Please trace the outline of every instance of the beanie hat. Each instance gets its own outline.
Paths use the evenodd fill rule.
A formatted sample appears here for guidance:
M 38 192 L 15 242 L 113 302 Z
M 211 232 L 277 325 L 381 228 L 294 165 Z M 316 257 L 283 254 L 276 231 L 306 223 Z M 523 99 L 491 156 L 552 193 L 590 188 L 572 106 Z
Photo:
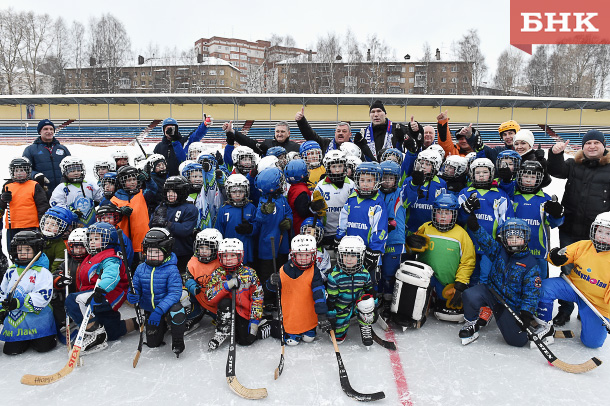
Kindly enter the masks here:
M 529 130 L 525 129 L 520 129 L 516 134 L 514 140 L 514 142 L 519 141 L 524 141 L 529 144 L 530 148 L 533 148 L 534 142 L 534 137 L 533 133 Z
M 384 113 L 387 113 L 384 106 L 382 101 L 381 100 L 378 100 L 374 101 L 370 107 L 369 113 L 372 109 L 377 108 L 381 109 Z
M 42 128 L 48 125 L 52 126 L 55 131 L 55 126 L 53 122 L 48 119 L 44 119 L 40 121 L 37 126 L 37 131 L 39 135 L 42 129 Z
M 582 143 L 581 147 L 585 147 L 584 146 L 587 141 L 593 140 L 596 140 L 600 142 L 605 146 L 605 139 L 604 135 L 601 131 L 597 130 L 590 130 L 583 136 L 582 141 Z

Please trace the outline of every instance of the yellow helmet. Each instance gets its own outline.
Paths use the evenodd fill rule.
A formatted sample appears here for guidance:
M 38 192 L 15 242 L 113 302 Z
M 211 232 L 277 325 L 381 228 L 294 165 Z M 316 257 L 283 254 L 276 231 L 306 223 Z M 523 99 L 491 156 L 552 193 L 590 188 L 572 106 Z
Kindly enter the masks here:
M 501 135 L 503 131 L 514 130 L 516 134 L 520 129 L 520 125 L 517 122 L 513 120 L 509 120 L 509 121 L 504 122 L 499 126 L 498 131 Z

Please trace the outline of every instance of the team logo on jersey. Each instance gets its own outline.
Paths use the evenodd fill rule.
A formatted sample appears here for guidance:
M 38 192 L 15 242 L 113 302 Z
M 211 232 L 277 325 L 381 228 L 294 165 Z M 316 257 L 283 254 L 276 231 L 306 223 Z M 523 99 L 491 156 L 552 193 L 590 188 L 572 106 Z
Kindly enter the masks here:
M 84 214 L 85 218 L 89 218 L 90 213 L 93 209 L 92 201 L 86 197 L 80 196 L 74 201 L 73 206 L 74 208 L 79 210 Z
M 29 278 L 30 283 L 35 284 L 36 280 L 36 276 L 35 275 L 31 275 Z
M 541 279 L 539 276 L 535 278 L 534 282 L 534 286 L 537 288 L 541 288 L 542 282 L 541 283 Z
M 437 198 L 442 192 L 442 190 L 441 189 L 437 189 L 435 192 L 435 198 Z

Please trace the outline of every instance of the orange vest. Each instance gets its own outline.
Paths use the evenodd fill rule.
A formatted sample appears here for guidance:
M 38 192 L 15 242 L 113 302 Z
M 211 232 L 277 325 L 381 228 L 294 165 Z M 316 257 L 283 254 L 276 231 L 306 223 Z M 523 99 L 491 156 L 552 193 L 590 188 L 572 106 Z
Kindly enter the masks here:
M 201 292 L 196 297 L 197 301 L 206 309 L 214 314 L 217 312 L 217 304 L 210 302 L 206 296 L 204 287 L 208 284 L 210 277 L 214 270 L 221 266 L 219 260 L 215 259 L 209 263 L 201 263 L 194 255 L 189 261 L 187 265 L 188 270 L 195 280 L 202 288 Z
M 22 228 L 39 228 L 39 222 L 38 213 L 34 198 L 36 182 L 32 180 L 28 180 L 22 183 L 14 182 L 7 184 L 5 188 L 12 192 L 12 199 L 8 205 L 5 218 L 5 228 L 19 229 Z M 8 220 L 10 214 L 10 225 Z
M 297 279 L 293 279 L 284 272 L 283 265 L 280 270 L 281 290 L 281 302 L 283 317 L 284 330 L 290 334 L 301 334 L 317 327 L 318 320 L 314 305 L 313 294 L 311 286 L 314 274 L 314 266 L 312 265 L 300 275 Z
M 119 199 L 115 196 L 113 196 L 110 201 L 118 207 L 130 206 L 133 210 L 132 214 L 128 217 L 124 216 L 117 226 L 119 228 L 131 239 L 134 252 L 142 252 L 142 243 L 145 236 L 149 229 L 149 223 L 148 210 L 146 202 L 142 192 L 140 192 L 127 201 Z

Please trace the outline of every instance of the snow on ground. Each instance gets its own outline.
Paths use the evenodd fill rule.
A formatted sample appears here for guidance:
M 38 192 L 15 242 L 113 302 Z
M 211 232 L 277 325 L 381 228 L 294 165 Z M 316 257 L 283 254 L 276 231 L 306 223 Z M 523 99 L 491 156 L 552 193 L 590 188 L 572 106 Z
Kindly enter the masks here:
M 376 403 L 380 405 L 551 405 L 574 404 L 599 405 L 607 403 L 604 393 L 610 378 L 610 343 L 597 350 L 585 348 L 578 339 L 557 339 L 550 349 L 562 360 L 571 363 L 581 363 L 595 356 L 607 362 L 594 370 L 580 375 L 569 374 L 549 365 L 537 349 L 508 347 L 504 342 L 494 322 L 482 330 L 478 341 L 463 347 L 457 335 L 461 325 L 438 321 L 432 316 L 419 331 L 394 330 L 408 392 L 398 392 L 390 359 L 390 351 L 375 344 L 368 352 L 362 346 L 357 325 L 351 326 L 345 343 L 339 347 L 352 387 L 359 392 L 385 391 L 386 399 Z M 21 376 L 25 373 L 47 375 L 59 371 L 67 361 L 67 350 L 61 345 L 49 353 L 40 354 L 29 351 L 20 356 L 12 357 L 0 354 L 0 363 L 3 377 L 0 381 L 2 404 L 53 404 L 83 402 L 91 406 L 100 405 L 245 405 L 254 402 L 240 398 L 229 389 L 225 377 L 228 343 L 212 354 L 207 351 L 207 343 L 214 333 L 209 318 L 205 318 L 200 329 L 185 337 L 186 350 L 178 360 L 170 350 L 171 336 L 166 336 L 168 345 L 155 349 L 144 347 L 137 369 L 131 367 L 138 341 L 138 334 L 132 333 L 113 343 L 105 351 L 85 357 L 83 366 L 55 384 L 39 387 L 28 387 L 19 383 Z M 254 403 L 274 405 L 353 405 L 359 403 L 344 394 L 340 386 L 336 358 L 329 338 L 320 336 L 312 343 L 286 348 L 284 372 L 276 382 L 272 376 L 280 358 L 280 341 L 270 338 L 247 347 L 237 347 L 236 374 L 240 383 L 249 388 L 267 387 L 269 397 Z M 87 178 L 93 181 L 92 168 L 94 161 L 110 156 L 111 148 L 68 145 L 72 154 L 83 158 L 89 172 Z M 5 165 L 22 152 L 23 147 L 2 146 Z M 546 192 L 561 197 L 563 182 L 555 180 Z M 580 324 L 574 315 L 567 327 L 579 336 Z M 134 310 L 124 305 L 122 312 L 125 318 L 133 316 Z M 129 154 L 139 155 L 138 147 L 128 147 Z M 6 178 L 9 170 L 2 166 L 0 174 Z M 559 242 L 555 231 L 552 238 L 554 247 Z M 376 330 L 383 338 L 384 332 L 376 325 Z M 556 268 L 551 273 L 553 277 L 558 274 Z

